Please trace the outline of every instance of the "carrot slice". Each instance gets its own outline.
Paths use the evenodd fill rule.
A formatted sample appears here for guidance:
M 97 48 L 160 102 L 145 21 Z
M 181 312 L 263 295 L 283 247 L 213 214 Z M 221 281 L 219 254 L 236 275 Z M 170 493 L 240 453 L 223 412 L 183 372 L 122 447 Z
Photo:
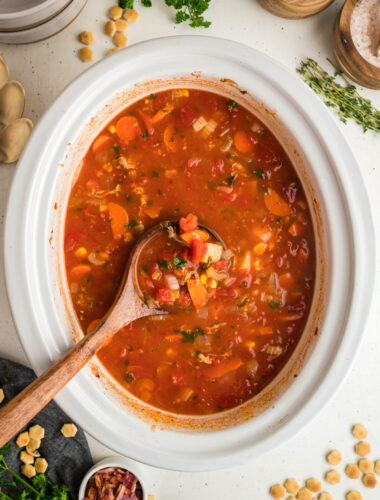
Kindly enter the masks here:
M 219 378 L 237 369 L 244 364 L 241 359 L 236 357 L 237 358 L 232 358 L 223 362 L 219 364 L 215 364 L 208 368 L 207 373 L 208 378 L 213 379 Z
M 112 140 L 111 136 L 107 135 L 102 135 L 98 137 L 97 137 L 93 143 L 91 148 L 93 153 L 96 154 L 102 151 L 111 145 L 112 141 Z
M 140 110 L 138 112 L 140 117 L 144 124 L 147 132 L 149 136 L 152 136 L 154 133 L 154 128 L 152 122 L 152 118 L 146 113 Z
M 186 281 L 188 289 L 192 301 L 194 306 L 194 307 L 198 309 L 200 307 L 206 302 L 207 298 L 207 293 L 206 289 L 203 284 L 202 284 L 196 279 L 190 279 Z
M 193 231 L 187 232 L 181 234 L 181 238 L 187 243 L 189 244 L 193 241 L 191 240 L 197 240 L 206 241 L 210 238 L 207 232 L 203 230 L 199 229 Z
M 121 239 L 125 231 L 125 227 L 129 220 L 128 215 L 125 209 L 120 205 L 110 201 L 107 205 L 109 216 L 111 220 L 111 229 L 115 240 Z
M 137 119 L 133 116 L 124 116 L 117 121 L 116 126 L 116 132 L 118 136 L 122 141 L 127 142 L 134 140 L 137 136 L 139 132 L 139 127 Z
M 172 124 L 166 127 L 163 134 L 163 139 L 166 146 L 169 150 L 173 152 L 177 152 L 181 149 L 182 141 L 178 132 L 178 129 Z
M 173 111 L 174 107 L 173 105 L 169 104 L 155 114 L 152 119 L 152 123 L 155 124 L 162 120 L 163 119 L 170 114 L 171 111 Z
M 70 270 L 69 275 L 71 280 L 73 281 L 77 281 L 81 279 L 88 274 L 91 270 L 91 266 L 87 264 L 80 264 L 75 266 Z
M 170 343 L 182 340 L 184 338 L 182 334 L 178 333 L 180 334 L 175 334 L 165 335 L 164 339 Z
M 162 209 L 163 208 L 157 205 L 146 205 L 148 206 L 144 207 L 144 211 L 149 217 L 153 219 L 158 217 Z
M 234 142 L 235 146 L 239 152 L 246 153 L 252 152 L 254 148 L 254 142 L 252 139 L 252 135 L 243 131 L 237 131 L 234 137 Z
M 280 197 L 276 191 L 270 189 L 268 193 L 264 196 L 264 200 L 266 207 L 269 211 L 275 215 L 283 217 L 291 214 L 292 210 L 288 203 Z
M 273 328 L 270 326 L 259 326 L 255 332 L 258 335 L 269 335 L 273 334 Z

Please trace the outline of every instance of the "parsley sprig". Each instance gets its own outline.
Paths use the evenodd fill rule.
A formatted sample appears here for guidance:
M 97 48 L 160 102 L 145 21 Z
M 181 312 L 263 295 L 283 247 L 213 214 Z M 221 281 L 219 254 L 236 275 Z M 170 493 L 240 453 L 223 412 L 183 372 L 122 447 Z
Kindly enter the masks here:
M 363 98 L 357 91 L 356 87 L 346 80 L 341 71 L 337 69 L 329 59 L 327 60 L 336 68 L 335 76 L 332 76 L 319 65 L 315 60 L 309 58 L 302 62 L 297 70 L 301 75 L 313 91 L 322 96 L 324 103 L 338 114 L 342 122 L 346 123 L 348 119 L 352 119 L 357 123 L 362 126 L 364 132 L 371 130 L 380 133 L 380 111 L 373 106 L 370 100 Z M 336 80 L 336 76 L 341 76 L 344 82 L 343 86 Z
M 198 327 L 193 331 L 189 330 L 175 330 L 176 333 L 181 333 L 183 336 L 182 343 L 186 343 L 190 342 L 193 343 L 198 335 L 203 335 L 206 333 L 205 332 L 202 328 Z

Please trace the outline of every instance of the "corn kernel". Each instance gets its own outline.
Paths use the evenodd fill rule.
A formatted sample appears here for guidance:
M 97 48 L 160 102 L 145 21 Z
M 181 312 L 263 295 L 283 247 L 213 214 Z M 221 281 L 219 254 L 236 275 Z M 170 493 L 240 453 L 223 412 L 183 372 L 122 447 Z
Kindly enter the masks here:
M 104 166 L 102 167 L 105 171 L 109 173 L 112 172 L 113 168 L 112 169 L 112 164 L 109 162 L 106 163 L 102 165 Z
M 216 288 L 217 286 L 217 281 L 214 279 L 208 279 L 207 286 L 209 286 L 211 288 Z
M 250 348 L 254 348 L 256 344 L 255 341 L 247 341 L 246 343 L 245 341 L 245 345 Z
M 207 275 L 205 274 L 203 274 L 200 276 L 200 280 L 201 284 L 205 285 L 207 281 Z
M 106 252 L 99 252 L 99 257 L 104 260 L 108 261 L 110 257 L 108 253 Z
M 160 278 L 161 274 L 161 273 L 157 271 L 158 272 L 153 272 L 151 276 L 152 279 L 154 280 L 158 280 Z
M 116 127 L 114 125 L 110 125 L 112 126 L 109 126 L 108 130 L 110 134 L 115 134 L 116 131 Z
M 189 93 L 187 89 L 181 89 L 177 90 L 177 96 L 180 97 L 188 97 L 189 95 Z
M 263 268 L 261 261 L 258 259 L 254 261 L 254 266 L 256 270 L 262 270 Z
M 265 251 L 267 247 L 267 245 L 265 243 L 261 242 L 254 246 L 253 250 L 256 255 L 262 255 Z
M 142 196 L 141 194 L 140 201 L 141 205 L 145 206 L 146 205 L 148 200 L 148 196 L 144 194 Z
M 134 193 L 137 194 L 143 194 L 144 190 L 142 187 L 135 187 L 133 190 Z
M 166 355 L 170 357 L 171 356 L 174 354 L 174 350 L 172 348 L 168 348 L 166 351 Z
M 127 242 L 131 242 L 133 239 L 133 234 L 129 231 L 124 234 L 124 241 Z
M 75 252 L 76 257 L 81 258 L 83 258 L 87 256 L 87 251 L 85 247 L 79 247 Z
M 107 205 L 101 205 L 100 208 L 100 212 L 104 212 L 108 210 Z
M 174 299 L 178 299 L 179 297 L 179 292 L 178 290 L 174 290 L 173 292 L 172 290 L 172 295 Z

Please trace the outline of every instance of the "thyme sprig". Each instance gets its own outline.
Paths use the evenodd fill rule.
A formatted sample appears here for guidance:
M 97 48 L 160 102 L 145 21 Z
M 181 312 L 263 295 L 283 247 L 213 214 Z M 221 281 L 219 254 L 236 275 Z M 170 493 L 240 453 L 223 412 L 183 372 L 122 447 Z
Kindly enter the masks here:
M 331 60 L 327 59 L 334 67 L 336 71 L 333 77 L 314 60 L 309 57 L 306 61 L 302 61 L 297 70 L 302 76 L 313 91 L 322 96 L 324 103 L 335 111 L 342 122 L 346 123 L 348 119 L 352 119 L 358 124 L 362 126 L 364 132 L 371 130 L 380 133 L 380 111 L 373 106 L 370 100 L 362 97 L 358 92 L 355 86 L 348 81 L 344 76 L 341 71 L 337 69 Z M 340 84 L 336 78 L 339 75 L 342 79 L 345 85 Z

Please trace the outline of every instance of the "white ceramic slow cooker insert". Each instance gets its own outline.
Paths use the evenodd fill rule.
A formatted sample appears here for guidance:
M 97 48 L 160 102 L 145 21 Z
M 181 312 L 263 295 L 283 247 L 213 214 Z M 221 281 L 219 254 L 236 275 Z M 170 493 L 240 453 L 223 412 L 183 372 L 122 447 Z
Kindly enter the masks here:
M 215 417 L 196 417 L 181 428 L 181 416 L 164 415 L 161 425 L 132 397 L 128 401 L 107 382 L 107 375 L 96 360 L 78 374 L 56 397 L 57 403 L 85 430 L 114 450 L 151 465 L 179 470 L 205 470 L 231 466 L 259 456 L 282 443 L 312 419 L 327 402 L 345 377 L 362 338 L 373 288 L 375 254 L 372 220 L 367 196 L 356 162 L 326 108 L 301 80 L 261 53 L 238 43 L 214 38 L 193 36 L 166 38 L 144 42 L 117 53 L 96 64 L 77 79 L 61 94 L 37 125 L 19 163 L 10 195 L 6 222 L 5 255 L 8 294 L 19 335 L 34 370 L 39 374 L 68 349 L 73 337 L 81 334 L 70 300 L 64 275 L 63 233 L 67 200 L 81 160 L 95 136 L 121 109 L 144 95 L 171 87 L 202 88 L 221 93 L 254 110 L 282 142 L 302 180 L 313 214 L 318 253 L 317 281 L 314 306 L 304 333 L 311 340 L 299 346 L 276 382 L 288 387 L 276 401 L 254 418 L 245 418 L 250 410 L 234 410 L 219 419 L 236 425 L 213 424 Z M 267 394 L 275 393 L 275 386 L 270 386 Z

